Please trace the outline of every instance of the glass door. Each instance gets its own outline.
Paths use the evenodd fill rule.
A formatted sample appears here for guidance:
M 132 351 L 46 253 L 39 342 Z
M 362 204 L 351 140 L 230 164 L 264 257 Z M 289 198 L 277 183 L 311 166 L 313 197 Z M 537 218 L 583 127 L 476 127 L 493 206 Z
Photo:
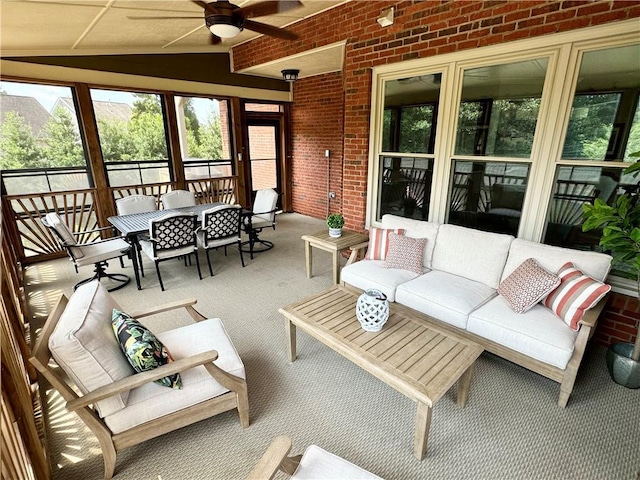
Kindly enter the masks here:
M 248 147 L 248 176 L 253 199 L 255 196 L 255 191 L 272 188 L 276 190 L 279 194 L 282 193 L 281 164 L 280 131 L 280 123 L 276 120 L 248 120 L 247 125 Z M 279 199 L 278 206 L 281 207 Z

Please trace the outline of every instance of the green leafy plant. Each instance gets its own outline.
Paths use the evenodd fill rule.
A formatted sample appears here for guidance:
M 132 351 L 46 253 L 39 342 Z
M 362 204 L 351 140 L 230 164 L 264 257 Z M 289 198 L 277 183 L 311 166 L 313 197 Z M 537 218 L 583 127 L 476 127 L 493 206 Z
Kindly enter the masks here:
M 335 213 L 331 213 L 327 218 L 327 226 L 330 228 L 339 229 L 343 227 L 345 222 L 342 214 Z
M 614 265 L 618 265 L 633 275 L 636 281 L 636 295 L 640 301 L 640 200 L 639 193 L 636 189 L 633 193 L 620 195 L 617 199 L 615 205 L 610 206 L 600 199 L 596 199 L 594 203 L 583 205 L 583 214 L 584 222 L 582 227 L 583 231 L 602 229 L 602 233 L 599 244 L 603 249 L 612 255 Z M 636 339 L 631 359 L 638 361 L 640 357 L 640 332 L 637 332 Z M 640 172 L 640 161 L 639 161 L 625 169 L 624 173 L 636 175 Z M 631 156 L 640 157 L 640 151 Z

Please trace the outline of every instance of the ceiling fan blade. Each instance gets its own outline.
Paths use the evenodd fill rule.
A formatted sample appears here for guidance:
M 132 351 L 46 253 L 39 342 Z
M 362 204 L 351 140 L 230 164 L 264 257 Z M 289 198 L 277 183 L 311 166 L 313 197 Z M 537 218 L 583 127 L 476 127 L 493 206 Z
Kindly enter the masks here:
M 221 43 L 221 38 L 215 35 L 216 34 L 211 34 L 210 40 L 210 44 L 212 45 L 216 45 Z
M 202 16 L 191 16 L 187 17 L 187 16 L 182 17 L 170 16 L 127 16 L 128 19 L 133 20 L 154 20 L 161 19 L 165 20 L 186 19 L 193 19 L 202 20 Z
M 298 35 L 294 33 L 287 30 L 265 24 L 249 20 L 245 20 L 243 23 L 243 28 L 267 35 L 287 40 L 294 40 L 298 38 Z
M 272 15 L 285 12 L 302 6 L 302 2 L 295 0 L 281 0 L 279 1 L 266 1 L 247 6 L 239 9 L 239 11 L 244 18 L 260 17 L 263 16 Z
M 191 0 L 191 1 L 201 7 L 203 10 L 208 11 L 209 7 L 208 3 L 203 1 L 197 0 Z

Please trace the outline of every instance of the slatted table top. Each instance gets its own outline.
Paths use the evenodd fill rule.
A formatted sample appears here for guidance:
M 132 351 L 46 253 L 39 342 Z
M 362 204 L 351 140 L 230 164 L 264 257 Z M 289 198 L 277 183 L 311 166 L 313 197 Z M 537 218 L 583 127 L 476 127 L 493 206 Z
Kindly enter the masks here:
M 358 295 L 339 285 L 326 290 L 280 309 L 280 313 L 295 325 L 411 399 L 431 406 L 437 402 L 474 362 L 483 351 L 481 346 L 467 340 L 445 333 L 423 319 L 402 312 L 391 302 L 389 319 L 380 332 L 367 332 L 361 328 L 355 314 Z

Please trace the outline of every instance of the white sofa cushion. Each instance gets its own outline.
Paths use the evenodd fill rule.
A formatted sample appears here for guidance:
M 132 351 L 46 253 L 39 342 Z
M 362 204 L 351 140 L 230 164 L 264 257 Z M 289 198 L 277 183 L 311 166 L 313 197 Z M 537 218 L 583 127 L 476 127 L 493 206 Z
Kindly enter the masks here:
M 154 383 L 148 383 L 131 391 L 125 408 L 103 419 L 114 435 L 141 424 L 199 403 L 227 392 L 228 390 L 214 380 L 202 365 L 181 373 L 183 389 L 179 390 L 167 388 Z M 219 367 L 234 376 L 245 378 L 244 366 L 234 346 L 228 336 L 220 319 L 211 319 L 157 334 L 158 339 L 166 346 L 176 360 L 211 350 L 218 351 L 218 358 L 214 363 Z
M 538 304 L 528 311 L 521 314 L 515 313 L 503 297 L 497 296 L 475 311 L 469 317 L 467 327 L 468 331 L 507 347 L 533 358 L 564 370 L 572 355 L 577 332 L 573 331 L 564 321 L 542 305 Z
M 379 290 L 386 295 L 388 300 L 391 302 L 395 301 L 396 295 L 396 289 L 398 285 L 418 277 L 417 273 L 401 269 L 389 268 L 385 268 L 385 261 L 367 260 L 361 260 L 343 268 L 341 271 L 341 281 L 342 281 L 362 290 L 373 289 Z
M 459 328 L 466 329 L 469 313 L 496 295 L 496 291 L 484 284 L 459 276 L 440 271 L 434 270 L 401 285 L 396 290 L 396 302 L 405 305 L 430 316 Z
M 498 287 L 513 237 L 509 235 L 486 232 L 454 225 L 446 224 L 439 227 L 437 239 L 433 254 L 432 265 L 433 270 L 439 270 L 480 282 L 494 289 Z M 516 267 L 526 259 L 525 257 Z
M 381 478 L 361 468 L 346 460 L 315 445 L 310 445 L 305 451 L 298 467 L 294 473 L 290 478 L 293 480 L 325 480 L 329 479 L 362 480 L 382 480 Z
M 129 376 L 135 373 L 125 357 L 113 332 L 111 321 L 113 308 L 122 310 L 106 289 L 98 280 L 80 286 L 72 295 L 49 340 L 48 344 L 53 358 L 84 394 Z M 103 417 L 124 409 L 130 392 L 126 392 L 97 402 L 95 407 L 99 415 Z
M 427 238 L 427 242 L 425 246 L 425 252 L 423 260 L 423 267 L 430 269 L 438 231 L 439 225 L 438 223 L 423 221 L 387 214 L 382 217 L 382 224 L 383 228 L 401 228 L 405 229 L 405 236 L 416 238 Z
M 604 281 L 611 266 L 611 256 L 602 253 L 570 249 L 542 244 L 521 239 L 515 239 L 511 244 L 502 277 L 503 280 L 509 275 L 522 263 L 529 258 L 533 258 L 544 268 L 555 275 L 565 263 L 571 261 L 579 269 L 586 274 L 600 281 Z

